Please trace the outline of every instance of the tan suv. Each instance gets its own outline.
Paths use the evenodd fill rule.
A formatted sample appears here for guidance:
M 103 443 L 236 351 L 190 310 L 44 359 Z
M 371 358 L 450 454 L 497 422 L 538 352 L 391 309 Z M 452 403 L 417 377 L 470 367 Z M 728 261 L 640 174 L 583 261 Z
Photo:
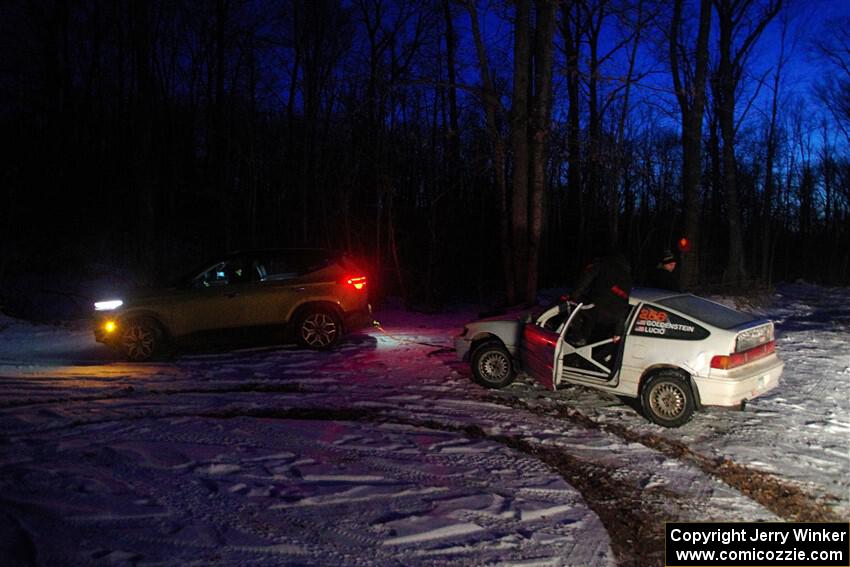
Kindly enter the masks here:
M 368 302 L 366 273 L 344 254 L 326 250 L 291 249 L 287 250 L 261 250 L 235 253 L 206 263 L 166 288 L 142 291 L 129 296 L 95 303 L 95 337 L 97 341 L 121 349 L 131 361 L 144 361 L 159 355 L 167 343 L 172 345 L 196 339 L 237 337 L 242 339 L 255 333 L 267 335 L 269 331 L 284 330 L 286 338 L 309 348 L 324 349 L 333 346 L 345 332 L 371 322 L 371 307 Z

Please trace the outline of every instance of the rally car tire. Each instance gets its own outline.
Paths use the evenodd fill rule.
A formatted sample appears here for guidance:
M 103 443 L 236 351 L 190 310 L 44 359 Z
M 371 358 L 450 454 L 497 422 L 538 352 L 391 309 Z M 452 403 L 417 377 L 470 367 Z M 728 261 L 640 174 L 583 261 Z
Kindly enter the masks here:
M 692 417 L 696 406 L 694 394 L 687 378 L 675 370 L 663 370 L 650 377 L 644 385 L 641 394 L 641 402 L 645 415 L 650 421 L 665 427 L 678 427 L 688 422 Z
M 482 345 L 475 350 L 471 358 L 472 371 L 476 382 L 486 387 L 496 389 L 504 387 L 512 383 L 515 377 L 515 372 L 510 354 L 499 342 L 489 342 Z

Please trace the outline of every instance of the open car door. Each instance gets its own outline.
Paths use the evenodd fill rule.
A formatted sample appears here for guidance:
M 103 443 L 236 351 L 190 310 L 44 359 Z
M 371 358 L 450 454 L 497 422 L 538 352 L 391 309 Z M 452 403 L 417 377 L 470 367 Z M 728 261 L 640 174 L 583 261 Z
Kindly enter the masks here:
M 626 341 L 626 334 L 618 338 L 606 337 L 586 343 L 580 329 L 585 313 L 594 307 L 581 304 L 569 304 L 571 313 L 560 332 L 555 352 L 553 383 L 555 389 L 562 382 L 611 386 L 616 387 L 619 380 L 619 372 Z M 627 322 L 632 316 L 630 311 Z
M 520 350 L 522 366 L 525 372 L 535 379 L 548 389 L 554 389 L 554 366 L 556 349 L 560 335 L 560 327 L 568 314 L 563 314 L 557 305 L 544 312 L 537 318 L 526 322 L 523 328 L 522 339 L 523 344 Z

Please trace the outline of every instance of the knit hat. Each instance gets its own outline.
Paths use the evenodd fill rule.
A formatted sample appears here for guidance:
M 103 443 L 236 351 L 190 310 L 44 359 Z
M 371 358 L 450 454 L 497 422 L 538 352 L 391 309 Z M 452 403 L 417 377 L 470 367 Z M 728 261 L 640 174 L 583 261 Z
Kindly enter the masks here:
M 663 251 L 660 263 L 661 265 L 673 262 L 676 262 L 676 259 L 672 252 L 668 249 Z

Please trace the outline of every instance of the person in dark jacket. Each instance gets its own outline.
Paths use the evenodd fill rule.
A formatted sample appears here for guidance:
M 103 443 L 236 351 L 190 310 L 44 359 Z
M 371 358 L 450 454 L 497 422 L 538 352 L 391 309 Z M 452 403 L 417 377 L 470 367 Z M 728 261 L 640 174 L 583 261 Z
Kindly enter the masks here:
M 584 270 L 572 295 L 574 301 L 594 306 L 585 312 L 585 319 L 579 343 L 594 342 L 606 337 L 618 337 L 622 335 L 624 323 L 629 311 L 629 296 L 632 286 L 631 270 L 629 263 L 622 253 L 614 252 L 608 255 L 594 259 Z
M 674 291 L 680 291 L 680 287 L 678 273 L 676 270 L 677 266 L 676 258 L 670 250 L 665 250 L 663 253 L 659 263 L 653 271 L 650 277 L 649 285 L 655 288 Z

